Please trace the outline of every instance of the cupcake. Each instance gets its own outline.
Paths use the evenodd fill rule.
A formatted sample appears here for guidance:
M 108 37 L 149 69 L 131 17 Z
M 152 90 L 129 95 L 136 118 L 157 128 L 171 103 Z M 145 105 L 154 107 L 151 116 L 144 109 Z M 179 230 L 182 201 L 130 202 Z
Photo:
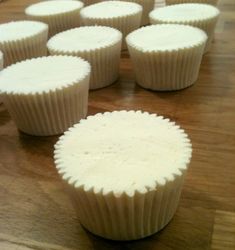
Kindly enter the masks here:
M 0 24 L 0 49 L 4 54 L 4 65 L 6 66 L 28 58 L 43 56 L 47 55 L 47 50 L 46 46 L 48 35 L 48 25 L 41 22 L 31 21 L 15 21 L 7 23 Z
M 215 5 L 216 6 L 218 2 L 218 0 L 165 0 L 166 4 L 169 5 L 175 4 L 188 3 L 197 3 L 208 4 Z
M 59 140 L 55 146 L 54 156 L 56 168 L 64 181 L 66 189 L 70 194 L 81 224 L 92 233 L 105 238 L 115 240 L 133 240 L 142 238 L 153 234 L 165 227 L 172 218 L 177 208 L 184 179 L 191 156 L 191 144 L 185 132 L 168 119 L 145 112 L 136 111 L 117 111 L 91 116 L 70 128 Z
M 3 68 L 3 64 L 4 60 L 3 54 L 0 50 L 0 70 L 4 69 Z
M 31 5 L 25 9 L 25 13 L 28 17 L 30 19 L 46 22 L 49 26 L 49 36 L 53 36 L 55 34 L 59 32 L 79 26 L 80 22 L 80 10 L 84 5 L 82 2 L 74 0 L 67 1 L 65 0 L 56 0 L 52 1 L 45 1 L 37 3 Z
M 117 29 L 121 31 L 123 35 L 123 39 L 129 33 L 134 30 L 138 28 L 140 25 L 142 13 L 142 7 L 138 4 L 129 2 L 119 1 L 105 1 L 99 3 L 88 6 L 82 9 L 80 14 L 81 16 L 81 20 L 83 25 L 87 25 L 89 26 L 94 25 L 98 25 L 109 26 Z M 122 48 L 124 49 L 126 48 L 126 44 L 124 42 Z
M 207 43 L 205 48 L 205 52 L 209 50 L 211 43 L 213 39 L 215 27 L 219 16 L 219 10 L 215 7 L 210 5 L 204 4 L 187 4 L 181 4 L 168 6 L 153 10 L 149 15 L 151 24 L 173 23 L 180 24 L 185 24 L 200 28 L 206 32 L 208 37 Z
M 3 101 L 19 130 L 28 134 L 40 136 L 45 136 L 58 134 L 62 133 L 75 123 L 86 116 L 87 110 L 88 92 L 90 72 L 90 67 L 89 63 L 78 57 L 66 56 L 50 56 L 26 60 L 10 66 L 3 70 L 0 75 L 0 91 Z
M 85 26 L 65 31 L 56 35 L 49 40 L 47 45 L 50 55 L 70 55 L 82 57 L 90 63 L 92 67 L 90 83 L 90 89 L 96 89 L 104 87 L 109 85 L 118 79 L 119 70 L 120 52 L 121 50 L 122 36 L 121 32 L 113 28 L 105 26 Z
M 143 10 L 142 18 L 141 21 L 141 25 L 145 25 L 149 24 L 149 17 L 148 17 L 150 10 L 151 12 L 154 8 L 155 2 L 155 0 L 128 0 L 128 2 L 134 2 L 142 6 Z M 123 1 L 127 1 L 125 0 L 120 0 Z
M 3 64 L 4 60 L 3 61 L 4 57 L 3 59 L 3 54 L 0 50 L 0 72 L 3 68 Z M 2 99 L 0 95 L 0 105 L 2 103 Z
M 126 39 L 131 59 L 132 60 L 137 82 L 142 87 L 153 90 L 167 91 L 172 90 L 177 90 L 185 88 L 193 84 L 197 79 L 201 61 L 207 38 L 207 36 L 204 31 L 190 26 L 173 24 L 164 24 L 160 25 L 154 25 L 143 27 L 129 34 Z

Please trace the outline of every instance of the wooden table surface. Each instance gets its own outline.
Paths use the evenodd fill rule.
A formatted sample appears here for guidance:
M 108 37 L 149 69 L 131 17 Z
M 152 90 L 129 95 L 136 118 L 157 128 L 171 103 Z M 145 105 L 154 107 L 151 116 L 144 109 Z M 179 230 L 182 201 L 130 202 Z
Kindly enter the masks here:
M 165 229 L 149 238 L 133 242 L 114 242 L 101 239 L 85 231 L 80 225 L 70 201 L 63 189 L 62 183 L 56 172 L 53 162 L 53 145 L 59 137 L 32 137 L 19 133 L 4 106 L 0 104 L 0 250 L 7 250 L 45 249 L 56 250 L 89 250 L 94 249 L 106 250 L 110 249 L 117 250 L 153 250 L 157 249 L 164 250 L 176 249 L 197 250 L 212 249 L 235 250 L 235 244 L 235 0 L 220 0 L 219 8 L 222 12 L 216 29 L 215 40 L 210 52 L 203 57 L 199 78 L 193 87 L 180 91 L 164 93 L 148 91 L 136 86 L 130 60 L 127 54 L 122 55 L 119 81 L 111 86 L 104 89 L 90 92 L 89 101 L 89 115 L 99 112 L 126 109 L 143 110 L 163 115 L 177 121 L 189 134 L 193 144 L 193 156 L 191 165 L 187 175 L 178 209 L 173 219 Z M 4 0 L 0 5 L 0 23 L 24 18 L 23 10 L 26 5 L 37 1 L 29 0 Z

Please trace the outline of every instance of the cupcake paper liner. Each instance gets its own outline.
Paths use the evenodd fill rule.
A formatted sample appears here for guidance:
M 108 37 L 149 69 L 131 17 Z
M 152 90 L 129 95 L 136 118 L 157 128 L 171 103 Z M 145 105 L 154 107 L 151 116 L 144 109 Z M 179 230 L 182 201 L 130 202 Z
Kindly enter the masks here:
M 115 28 L 122 32 L 123 36 L 123 39 L 132 31 L 140 27 L 140 25 L 142 14 L 142 6 L 138 5 L 138 11 L 133 11 L 131 7 L 131 6 L 135 6 L 135 9 L 137 5 L 136 3 L 132 3 L 119 1 L 105 1 L 83 8 L 80 14 L 81 15 L 81 19 L 82 25 L 87 26 L 95 25 L 108 26 Z M 99 17 L 95 17 L 91 15 L 88 15 L 87 12 L 88 8 L 91 8 L 95 10 L 96 8 L 100 6 L 104 6 L 104 12 L 107 4 L 107 6 L 117 3 L 121 3 L 126 6 L 129 11 L 128 14 L 123 14 L 107 17 L 103 17 L 102 15 Z M 128 47 L 127 46 L 124 39 L 122 45 L 122 49 L 126 49 Z
M 218 2 L 218 0 L 165 0 L 167 5 L 179 4 L 184 3 L 198 3 L 209 4 L 214 5 L 216 6 Z
M 129 0 L 129 2 L 133 2 L 138 4 L 142 6 L 143 8 L 142 18 L 141 21 L 141 25 L 145 25 L 149 24 L 149 12 L 153 10 L 155 5 L 155 0 Z M 124 1 L 126 0 L 122 0 L 120 1 Z
M 4 69 L 3 68 L 4 59 L 3 54 L 0 50 L 0 70 Z
M 45 136 L 59 134 L 63 133 L 66 129 L 86 116 L 87 111 L 88 93 L 90 70 L 89 64 L 81 59 L 76 58 L 86 64 L 87 70 L 82 78 L 69 82 L 63 86 L 56 87 L 51 89 L 49 88 L 33 91 L 16 90 L 7 90 L 4 86 L 4 81 L 0 76 L 0 88 L 2 99 L 10 114 L 19 129 L 20 130 L 28 134 L 40 136 Z M 43 57 L 41 58 L 33 59 L 17 63 L 20 64 L 32 61 L 42 60 L 46 58 L 53 58 L 51 57 Z M 10 70 L 10 67 L 18 66 L 16 65 L 9 66 L 6 70 Z M 55 56 L 55 59 L 59 58 Z
M 31 5 L 25 9 L 25 13 L 28 17 L 29 19 L 34 20 L 41 21 L 48 24 L 49 26 L 49 37 L 50 37 L 62 31 L 73 28 L 78 27 L 80 24 L 80 11 L 83 7 L 84 5 L 82 2 L 78 1 L 72 1 L 77 3 L 77 5 L 72 9 L 67 11 L 62 8 L 60 13 L 56 12 L 57 13 L 54 13 L 53 9 L 49 15 L 49 13 L 45 14 L 40 14 L 40 11 L 36 14 L 32 13 L 31 8 L 35 8 L 42 5 L 46 7 L 49 6 L 59 4 L 61 3 L 65 5 L 68 4 L 68 1 L 44 1 L 46 2 L 41 2 Z
M 19 38 L 14 39 L 2 40 L 2 42 L 0 37 L 0 49 L 4 54 L 4 65 L 5 67 L 15 63 L 23 60 L 47 55 L 47 50 L 46 45 L 48 37 L 48 27 L 45 23 L 40 23 L 42 26 L 41 30 L 37 32 L 33 32 L 33 34 L 32 35 L 30 31 L 28 36 L 22 37 L 19 34 Z M 16 22 L 13 22 L 8 24 L 15 24 L 13 23 L 23 22 L 27 23 L 28 22 L 35 23 L 39 24 L 39 22 L 25 21 L 20 21 Z
M 55 146 L 54 156 L 56 167 L 59 173 L 64 181 L 66 190 L 70 196 L 81 223 L 86 229 L 95 234 L 102 237 L 114 240 L 133 240 L 142 238 L 155 233 L 167 225 L 172 218 L 177 208 L 184 179 L 191 156 L 192 149 L 190 141 L 184 131 L 167 119 L 138 111 L 117 111 L 110 113 L 98 114 L 92 117 L 91 116 L 70 128 L 59 140 Z M 182 158 L 179 160 L 180 166 L 175 163 L 174 170 L 169 170 L 165 176 L 157 171 L 152 175 L 156 175 L 158 179 L 152 178 L 156 181 L 144 184 L 133 176 L 134 183 L 131 176 L 128 182 L 123 189 L 110 183 L 113 181 L 120 185 L 119 176 L 116 172 L 111 178 L 109 175 L 109 167 L 112 174 L 112 169 L 117 167 L 115 158 L 107 160 L 108 168 L 103 169 L 99 162 L 105 152 L 110 153 L 96 148 L 96 154 L 89 152 L 87 139 L 91 145 L 91 152 L 94 148 L 93 139 L 89 139 L 93 132 L 102 133 L 98 126 L 103 126 L 103 131 L 114 127 L 115 133 L 105 142 L 108 144 L 107 149 L 111 150 L 111 142 L 119 143 L 112 138 L 122 130 L 125 134 L 124 124 L 126 123 L 135 130 L 136 123 L 142 124 L 143 127 L 148 126 L 147 130 L 153 126 L 158 130 L 157 124 L 153 123 L 148 125 L 142 123 L 142 119 L 149 119 L 149 118 L 163 123 L 167 132 L 174 130 L 178 139 L 172 137 L 172 142 L 177 144 L 181 140 L 182 152 Z M 87 161 L 76 163 L 76 157 L 81 158 L 83 147 L 87 156 Z M 89 158 L 98 157 L 97 150 L 101 158 L 97 158 L 97 166 L 89 165 Z M 144 145 L 146 141 L 150 141 L 151 134 L 146 133 L 141 140 Z M 129 167 L 126 162 L 122 162 L 126 171 L 125 175 L 132 175 Z M 150 160 L 144 171 L 145 178 L 149 178 L 148 174 L 148 170 L 152 165 Z M 71 154 L 66 152 L 72 144 L 75 149 Z M 100 186 L 99 177 L 99 173 L 104 180 L 102 186 Z M 78 136 L 83 143 L 77 145 L 76 140 Z M 142 146 L 146 149 L 146 162 L 149 155 L 147 147 Z M 120 148 L 126 144 L 120 138 Z M 164 141 L 164 136 L 159 136 L 158 141 Z M 97 173 L 89 174 L 98 167 Z M 138 163 L 133 170 L 138 172 Z M 122 121 L 121 128 L 117 127 L 120 121 Z M 110 181 L 108 186 L 105 184 L 106 180 Z M 141 158 L 136 157 L 139 163 Z M 157 165 L 158 159 L 153 163 Z M 80 165 L 83 170 L 78 170 Z M 88 172 L 88 176 L 82 177 Z M 87 137 L 82 138 L 80 134 Z M 92 124 L 95 124 L 92 131 Z M 131 135 L 128 134 L 125 140 Z M 127 157 L 133 157 L 127 154 Z
M 201 29 L 205 31 L 208 37 L 208 39 L 205 48 L 205 52 L 208 52 L 210 48 L 214 35 L 214 33 L 215 27 L 219 17 L 219 13 L 220 13 L 218 9 L 212 6 L 203 4 L 182 4 L 178 5 L 165 7 L 160 10 L 153 10 L 149 15 L 151 24 L 162 24 L 166 23 L 173 24 L 180 24 L 193 26 Z M 158 11 L 163 11 L 168 8 L 176 9 L 175 10 L 176 13 L 178 9 L 182 8 L 181 12 L 185 7 L 185 11 L 190 8 L 193 10 L 193 9 L 197 8 L 201 8 L 202 13 L 200 19 L 198 19 L 194 18 L 193 13 L 190 19 L 189 18 L 184 20 L 173 20 L 173 18 L 167 18 L 167 15 L 165 19 L 158 16 Z M 205 12 L 205 8 L 210 9 L 215 13 L 212 15 L 206 15 Z
M 206 40 L 206 34 L 202 31 L 202 40 L 196 44 L 178 48 L 162 50 L 149 50 L 146 48 L 139 48 L 135 46 L 135 44 L 131 43 L 128 37 L 127 38 L 128 48 L 133 65 L 136 77 L 136 80 L 139 85 L 147 89 L 163 91 L 177 90 L 185 88 L 193 84 L 197 79 L 201 62 L 202 56 L 204 51 Z M 177 30 L 177 26 L 182 26 L 177 24 L 175 27 Z M 163 26 L 163 27 L 167 27 L 167 24 Z M 161 26 L 160 24 L 155 26 Z M 184 27 L 190 27 L 189 25 Z M 195 28 L 193 29 L 200 30 Z M 155 25 L 151 26 L 154 27 Z
M 90 82 L 90 89 L 96 89 L 100 88 L 105 87 L 113 83 L 117 80 L 119 73 L 120 52 L 121 50 L 122 34 L 117 30 L 109 27 L 99 26 L 86 26 L 88 27 L 83 27 L 66 31 L 55 36 L 49 40 L 48 45 L 48 50 L 51 55 L 68 55 L 77 56 L 82 58 L 86 60 L 91 64 L 92 68 Z M 77 39 L 79 39 L 79 30 L 94 30 L 94 32 L 100 32 L 100 29 L 104 29 L 108 31 L 105 32 L 113 32 L 117 33 L 117 37 L 112 41 L 100 46 L 99 43 L 94 43 L 93 47 L 87 50 L 85 47 L 78 49 L 74 49 L 70 48 L 69 50 L 58 47 L 59 45 L 53 46 L 53 40 L 55 43 L 58 37 L 64 36 L 65 38 L 69 36 L 69 34 L 78 32 L 78 36 Z M 90 39 L 92 40 L 92 36 Z

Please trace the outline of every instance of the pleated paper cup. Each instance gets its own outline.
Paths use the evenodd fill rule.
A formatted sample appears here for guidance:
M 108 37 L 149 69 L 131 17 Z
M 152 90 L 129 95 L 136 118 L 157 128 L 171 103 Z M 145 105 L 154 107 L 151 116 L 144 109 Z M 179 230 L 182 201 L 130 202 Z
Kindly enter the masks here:
M 162 24 L 160 25 L 154 25 L 143 27 L 129 34 L 126 39 L 128 45 L 128 49 L 132 60 L 137 83 L 143 87 L 152 90 L 167 91 L 183 89 L 193 84 L 197 79 L 201 61 L 207 38 L 207 36 L 204 31 L 190 26 L 173 24 Z
M 3 54 L 0 50 L 0 70 L 4 69 L 3 68 L 3 64 L 4 60 Z
M 30 58 L 44 56 L 47 54 L 47 50 L 46 45 L 48 37 L 48 25 L 44 23 L 40 22 L 32 21 L 15 21 L 7 23 L 0 24 L 0 49 L 4 54 L 4 66 L 8 66 L 17 62 Z
M 84 5 L 81 1 L 72 0 L 68 1 L 64 0 L 55 0 L 51 1 L 45 1 L 33 4 L 29 6 L 25 9 L 25 13 L 28 17 L 30 19 L 34 20 L 41 21 L 49 25 L 49 35 L 50 37 L 62 31 L 76 27 L 80 25 L 80 11 Z
M 87 230 L 99 236 L 114 240 L 136 240 L 154 234 L 168 224 L 172 218 L 177 208 L 185 175 L 191 158 L 192 149 L 190 141 L 184 131 L 168 119 L 145 112 L 135 111 L 117 111 L 91 116 L 70 128 L 59 140 L 55 146 L 54 156 L 56 168 L 64 181 L 66 189 L 71 197 L 81 223 Z
M 177 4 L 186 3 L 195 3 L 210 4 L 216 6 L 218 4 L 218 0 L 165 0 L 167 5 Z
M 77 56 L 83 58 L 89 62 L 92 67 L 90 83 L 90 89 L 96 89 L 105 87 L 113 83 L 117 80 L 119 73 L 119 67 L 121 47 L 122 40 L 122 36 L 121 32 L 116 29 L 110 27 L 104 26 L 85 26 L 65 31 L 56 35 L 49 40 L 47 45 L 50 55 L 70 55 Z
M 3 64 L 4 60 L 3 54 L 0 50 L 0 72 L 3 68 Z M 0 94 L 0 105 L 2 103 L 2 99 Z
M 40 136 L 45 136 L 58 134 L 62 133 L 75 123 L 86 116 L 87 110 L 88 94 L 90 71 L 90 67 L 89 63 L 80 58 L 69 56 L 49 56 L 23 61 L 10 66 L 3 70 L 0 76 L 0 90 L 3 101 L 19 130 L 28 134 Z
M 88 6 L 82 9 L 80 14 L 81 16 L 81 20 L 83 25 L 88 26 L 98 25 L 105 26 L 109 26 L 117 29 L 122 32 L 124 39 L 127 34 L 140 27 L 140 25 L 142 14 L 142 7 L 138 4 L 129 2 L 121 1 L 105 1 L 99 3 Z M 123 40 L 122 49 L 126 49 L 125 41 Z
M 201 29 L 205 31 L 208 37 L 207 43 L 205 48 L 205 52 L 209 51 L 214 35 L 215 26 L 218 20 L 219 15 L 219 11 L 216 7 L 206 4 L 193 4 L 187 3 L 185 4 L 181 4 L 168 6 L 161 8 L 153 10 L 149 15 L 151 24 L 157 24 L 170 23 L 190 25 Z
M 141 22 L 141 25 L 145 25 L 149 24 L 149 14 L 154 8 L 155 4 L 155 0 L 128 0 L 128 2 L 133 2 L 138 4 L 142 6 L 143 10 Z M 127 1 L 125 0 L 120 0 L 123 1 Z

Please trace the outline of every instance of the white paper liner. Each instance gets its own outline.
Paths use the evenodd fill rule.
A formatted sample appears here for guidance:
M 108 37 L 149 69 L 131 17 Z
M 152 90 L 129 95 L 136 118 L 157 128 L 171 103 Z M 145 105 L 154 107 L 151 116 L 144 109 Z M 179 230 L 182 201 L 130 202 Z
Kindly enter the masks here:
M 92 6 L 90 6 L 83 8 L 80 14 L 82 25 L 87 26 L 95 25 L 108 26 L 115 28 L 122 32 L 123 36 L 123 40 L 122 47 L 123 50 L 127 48 L 127 47 L 126 43 L 124 39 L 128 33 L 129 34 L 132 31 L 140 27 L 141 20 L 142 14 L 142 8 L 139 4 L 139 8 L 140 7 L 138 12 L 133 12 L 130 8 L 130 13 L 127 15 L 123 15 L 107 18 L 98 18 L 86 15 L 86 8 L 88 8 Z M 95 6 L 97 4 L 95 4 L 91 7 Z M 110 2 L 112 1 L 108 1 L 106 2 Z M 102 3 L 97 3 L 100 4 Z
M 143 8 L 142 18 L 141 21 L 141 25 L 145 25 L 149 24 L 149 12 L 153 10 L 155 5 L 155 0 L 129 0 L 129 2 L 134 2 L 142 6 Z M 127 1 L 125 0 L 120 0 L 123 1 Z
M 27 59 L 44 56 L 47 55 L 47 47 L 46 47 L 48 36 L 48 27 L 46 24 L 42 24 L 46 27 L 45 28 L 39 32 L 33 35 L 30 35 L 26 37 L 13 40 L 9 40 L 0 42 L 0 49 L 4 54 L 4 67 L 8 66 L 17 62 Z
M 4 57 L 2 52 L 0 50 L 0 70 L 4 69 L 3 68 Z
M 199 43 L 195 45 L 177 49 L 177 48 L 170 50 L 162 50 L 150 51 L 138 48 L 135 47 L 132 43 L 128 42 L 128 36 L 127 38 L 128 48 L 133 65 L 137 83 L 141 86 L 147 89 L 153 90 L 164 91 L 169 91 L 182 89 L 190 86 L 197 80 L 200 66 L 205 46 L 206 39 Z
M 11 116 L 17 126 L 21 131 L 31 135 L 42 136 L 54 135 L 63 133 L 66 129 L 86 116 L 87 112 L 88 93 L 90 72 L 90 71 L 84 73 L 84 77 L 78 81 L 72 82 L 63 87 L 56 88 L 56 89 L 30 93 L 23 93 L 16 90 L 13 92 L 2 92 L 1 97 Z
M 64 12 L 66 11 L 63 10 L 59 13 L 54 14 L 53 11 L 51 14 L 45 15 L 39 15 L 41 14 L 35 15 L 30 13 L 30 5 L 29 7 L 25 9 L 25 13 L 28 17 L 30 20 L 34 20 L 41 21 L 48 24 L 49 26 L 49 37 L 50 37 L 62 31 L 63 31 L 80 26 L 80 11 L 84 5 L 81 1 L 81 6 L 69 11 Z
M 149 15 L 151 24 L 167 24 L 165 23 L 172 24 L 180 24 L 193 26 L 201 29 L 205 31 L 208 37 L 207 43 L 206 44 L 204 53 L 208 52 L 211 46 L 212 40 L 213 42 L 215 28 L 219 17 L 219 9 L 216 15 L 209 17 L 204 16 L 206 15 L 202 15 L 201 19 L 196 20 L 196 19 L 193 18 L 193 15 L 191 20 L 180 21 L 172 20 L 167 21 L 160 18 L 156 15 L 154 13 L 156 12 L 152 11 Z M 203 7 L 206 8 L 207 6 Z
M 185 142 L 185 152 L 183 153 L 182 166 L 177 174 L 173 173 L 161 183 L 156 182 L 155 188 L 149 186 L 144 192 L 136 191 L 131 195 L 126 192 L 122 192 L 117 195 L 115 191 L 107 192 L 102 189 L 96 188 L 95 182 L 88 185 L 80 183 L 76 176 L 71 176 L 65 165 L 68 163 L 62 152 L 66 147 L 64 141 L 70 133 L 79 128 L 79 124 L 68 130 L 60 139 L 55 146 L 55 152 L 54 156 L 57 169 L 65 183 L 66 189 L 70 195 L 74 206 L 77 212 L 79 220 L 83 226 L 91 232 L 102 237 L 114 240 L 133 240 L 145 237 L 155 233 L 167 225 L 172 218 L 177 208 L 184 179 L 191 156 L 191 143 L 182 129 L 182 142 Z M 168 127 L 174 126 L 172 123 L 165 120 Z M 109 114 L 98 114 L 95 116 L 110 115 Z M 113 123 L 117 124 L 118 120 L 114 119 Z M 133 111 L 119 111 L 128 113 Z M 92 119 L 90 116 L 86 119 Z M 82 120 L 83 123 L 87 122 Z M 177 128 L 181 131 L 179 127 Z
M 167 5 L 177 4 L 186 3 L 199 3 L 210 4 L 216 6 L 218 2 L 218 0 L 165 0 Z
M 77 56 L 82 58 L 86 60 L 90 63 L 92 68 L 90 80 L 90 89 L 96 89 L 105 87 L 113 83 L 117 80 L 119 73 L 120 52 L 121 50 L 122 35 L 120 32 L 120 38 L 117 39 L 104 46 L 100 47 L 99 48 L 99 44 L 94 44 L 94 48 L 87 50 L 88 49 L 75 50 L 69 51 L 53 47 L 49 40 L 48 45 L 48 50 L 51 55 L 68 55 Z M 92 28 L 90 25 L 87 29 Z M 56 39 L 56 36 L 52 38 L 52 39 Z M 71 32 L 74 30 L 71 30 L 67 32 Z M 83 30 L 86 27 L 82 27 Z M 114 32 L 118 32 L 115 29 Z M 66 30 L 64 34 L 66 36 Z M 64 33 L 60 33 L 59 35 Z

